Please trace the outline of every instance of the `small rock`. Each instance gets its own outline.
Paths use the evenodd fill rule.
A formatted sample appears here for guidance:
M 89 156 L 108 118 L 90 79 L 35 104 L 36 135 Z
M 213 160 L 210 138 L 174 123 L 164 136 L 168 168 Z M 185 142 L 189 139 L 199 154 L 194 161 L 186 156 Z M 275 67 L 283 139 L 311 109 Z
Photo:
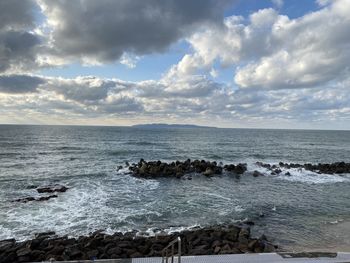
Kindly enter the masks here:
M 210 167 L 206 168 L 205 172 L 202 174 L 208 177 L 213 176 L 214 175 L 214 171 L 210 168 L 208 168 Z
M 260 172 L 256 170 L 253 172 L 253 176 L 255 177 L 262 176 L 264 175 Z

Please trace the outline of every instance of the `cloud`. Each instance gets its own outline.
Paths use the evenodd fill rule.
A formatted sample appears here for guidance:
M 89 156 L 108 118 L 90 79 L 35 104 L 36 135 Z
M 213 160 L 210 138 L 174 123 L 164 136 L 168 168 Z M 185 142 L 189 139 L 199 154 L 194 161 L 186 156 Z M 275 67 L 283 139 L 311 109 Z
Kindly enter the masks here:
M 304 127 L 322 127 L 324 120 L 340 126 L 350 122 L 349 72 L 350 68 L 350 38 L 348 32 L 350 25 L 350 3 L 344 0 L 333 1 L 320 9 L 295 19 L 280 14 L 273 8 L 258 10 L 246 18 L 238 16 L 222 17 L 224 6 L 221 1 L 203 1 L 200 6 L 193 1 L 158 0 L 134 1 L 90 0 L 72 1 L 64 0 L 60 1 L 36 0 L 47 19 L 37 28 L 32 16 L 35 1 L 10 1 L 0 2 L 0 119 L 23 118 L 46 121 L 59 120 L 64 123 L 82 123 L 95 124 L 96 119 L 107 125 L 109 121 L 122 119 L 132 122 L 156 121 L 210 123 L 214 125 L 276 127 L 298 127 L 295 125 L 310 125 Z M 79 63 L 98 64 L 117 61 L 131 68 L 135 67 L 138 60 L 143 54 L 165 51 L 173 43 L 184 38 L 189 42 L 191 51 L 162 75 L 161 79 L 141 81 L 125 81 L 114 78 L 103 78 L 96 76 L 81 76 L 70 78 L 39 76 L 22 73 L 33 71 L 43 66 L 65 65 L 75 61 Z M 221 83 L 216 79 L 223 68 L 232 68 L 232 83 Z
M 180 62 L 172 67 L 167 75 L 180 77 L 195 74 L 203 70 L 210 73 L 216 63 L 223 67 L 233 67 L 234 71 L 234 81 L 241 88 L 285 89 L 304 88 L 314 88 L 332 81 L 339 81 L 348 74 L 350 57 L 350 36 L 348 32 L 350 25 L 350 2 L 345 0 L 336 0 L 330 5 L 295 19 L 291 19 L 287 16 L 278 14 L 276 10 L 271 8 L 259 10 L 251 14 L 248 19 L 237 16 L 233 16 L 225 18 L 223 25 L 212 25 L 192 35 L 188 40 L 192 47 L 194 52 L 184 56 Z
M 342 82 L 330 84 L 326 87 L 311 89 L 307 88 L 290 90 L 234 89 L 229 86 L 209 80 L 204 76 L 196 76 L 175 84 L 164 80 L 154 81 L 128 82 L 117 79 L 104 79 L 92 76 L 68 79 L 55 77 L 33 76 L 13 76 L 5 80 L 0 78 L 1 90 L 5 82 L 8 88 L 15 87 L 23 92 L 24 88 L 35 92 L 18 93 L 14 96 L 0 96 L 1 112 L 5 112 L 7 117 L 12 114 L 16 116 L 36 116 L 40 119 L 60 118 L 61 119 L 90 120 L 90 124 L 95 120 L 113 118 L 132 120 L 136 122 L 151 118 L 155 121 L 209 123 L 213 125 L 244 126 L 252 126 L 271 127 L 272 122 L 276 126 L 288 123 L 292 127 L 296 125 L 324 125 L 324 120 L 347 129 L 346 123 L 350 123 L 350 94 L 348 90 L 350 78 L 345 78 Z M 22 88 L 18 83 L 27 83 Z M 31 89 L 27 86 L 33 82 Z
M 141 59 L 140 58 L 139 56 L 133 56 L 129 54 L 125 53 L 124 53 L 120 59 L 120 63 L 131 69 L 136 67 L 137 62 Z
M 36 54 L 41 41 L 40 37 L 31 31 L 35 26 L 33 14 L 34 2 L 30 0 L 26 1 L 16 0 L 4 0 L 0 2 L 0 72 L 16 73 L 36 67 Z
M 0 30 L 0 72 L 10 72 L 17 73 L 23 70 L 27 70 L 36 67 L 36 56 L 37 48 L 40 43 L 39 37 L 32 33 L 24 31 L 9 31 L 1 32 Z
M 46 82 L 45 81 L 45 80 L 41 78 L 33 76 L 25 75 L 0 75 L 0 93 L 17 94 L 28 93 L 37 92 L 38 86 Z
M 32 10 L 33 6 L 33 1 L 29 0 L 24 1 L 22 0 L 2 0 L 0 3 L 0 30 L 14 30 L 33 27 L 34 23 L 33 22 Z
M 342 79 L 347 73 L 349 68 L 350 54 L 350 35 L 346 33 L 350 25 L 350 17 L 347 15 L 350 10 L 349 2 L 339 0 L 334 2 L 332 6 L 323 9 L 319 11 L 308 14 L 298 19 L 290 20 L 286 17 L 280 16 L 276 19 L 271 28 L 268 42 L 271 47 L 271 51 L 267 54 L 249 63 L 245 66 L 237 70 L 235 78 L 236 83 L 243 88 L 260 87 L 270 89 L 301 88 L 308 87 L 317 87 L 331 81 L 336 81 Z
M 144 1 L 132 0 L 123 0 L 119 1 L 109 0 L 96 1 L 92 0 L 73 1 L 67 0 L 60 1 L 38 0 L 43 13 L 47 18 L 47 25 L 50 32 L 50 42 L 52 50 L 52 55 L 63 56 L 72 60 L 77 60 L 92 64 L 117 61 L 125 53 L 131 53 L 139 55 L 165 51 L 170 45 L 193 32 L 197 28 L 207 23 L 221 23 L 224 9 L 229 1 L 204 0 L 200 2 L 183 0 L 148 0 Z
M 282 0 L 272 0 L 272 3 L 278 8 L 280 8 L 284 5 L 284 1 Z M 323 1 L 325 0 L 320 0 Z
M 234 0 L 215 1 L 211 0 L 205 0 L 199 5 L 194 2 L 182 0 L 149 0 L 145 1 L 129 0 L 116 1 L 110 0 L 95 1 L 91 0 L 74 1 L 66 0 L 61 1 L 35 0 L 5 0 L 0 2 L 0 73 L 10 74 L 28 72 L 45 67 L 60 66 L 75 62 L 92 65 L 96 65 L 118 61 L 130 68 L 134 68 L 141 55 L 166 51 L 171 45 L 184 37 L 188 36 L 198 28 L 204 25 L 214 23 L 221 23 L 225 7 Z

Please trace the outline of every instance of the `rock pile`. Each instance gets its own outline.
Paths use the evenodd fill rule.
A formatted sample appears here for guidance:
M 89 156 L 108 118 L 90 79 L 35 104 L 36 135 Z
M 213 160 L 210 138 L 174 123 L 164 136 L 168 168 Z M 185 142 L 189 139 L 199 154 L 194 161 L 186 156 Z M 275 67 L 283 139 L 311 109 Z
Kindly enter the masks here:
M 56 198 L 59 196 L 55 195 L 48 195 L 50 196 L 37 197 L 39 198 L 31 197 L 27 197 L 14 200 L 12 201 L 15 202 L 20 202 L 25 203 L 33 201 L 46 201 L 52 198 Z
M 39 187 L 36 189 L 38 193 L 46 193 L 61 192 L 65 192 L 70 188 L 66 188 L 68 187 L 62 185 L 56 184 L 57 185 L 52 185 L 41 187 Z
M 180 178 L 186 174 L 195 173 L 199 173 L 203 175 L 208 177 L 222 174 L 223 170 L 237 174 L 243 174 L 247 169 L 247 164 L 236 164 L 238 165 L 231 164 L 223 166 L 221 163 L 213 162 L 202 160 L 196 160 L 192 161 L 189 159 L 183 162 L 179 161 L 168 163 L 163 162 L 159 161 L 153 161 L 147 162 L 142 159 L 136 164 L 132 164 L 129 168 L 133 175 L 139 177 L 147 178 L 166 177 L 173 177 Z
M 241 175 L 247 172 L 247 164 L 243 163 L 236 164 L 228 164 L 224 165 L 215 161 L 197 160 L 192 161 L 188 158 L 185 162 L 177 161 L 168 163 L 159 161 L 151 161 L 147 162 L 142 158 L 138 163 L 130 165 L 127 162 L 127 166 L 133 176 L 145 178 L 171 177 L 178 178 L 182 178 L 184 175 L 194 173 L 201 174 L 208 177 L 222 174 L 223 172 L 230 173 L 237 175 Z M 319 173 L 332 174 L 350 173 L 350 163 L 339 162 L 328 164 L 302 164 L 290 163 L 290 164 L 281 162 L 278 164 L 271 164 L 260 162 L 256 162 L 256 165 L 263 167 L 270 171 L 271 175 L 278 175 L 282 173 L 282 169 L 299 168 Z M 254 177 L 263 176 L 264 174 L 256 170 L 255 171 L 247 173 L 254 176 Z M 290 172 L 285 172 L 285 175 L 290 175 Z M 123 169 L 121 165 L 118 169 Z M 191 177 L 187 178 L 191 180 Z
M 57 185 L 52 185 L 41 187 L 37 187 L 36 189 L 38 193 L 47 193 L 62 192 L 66 192 L 69 188 L 65 186 L 56 184 Z M 18 202 L 25 203 L 35 201 L 45 201 L 49 200 L 53 198 L 57 198 L 58 196 L 57 194 L 53 194 L 48 196 L 34 197 L 26 197 L 13 200 L 12 202 Z M 34 188 L 32 187 L 28 188 L 30 189 Z
M 283 171 L 279 168 L 284 168 L 288 169 L 293 168 L 303 169 L 321 174 L 337 174 L 350 173 L 350 163 L 341 162 L 329 163 L 331 164 L 323 163 L 315 164 L 305 163 L 307 164 L 287 163 L 279 162 L 278 166 L 275 164 L 273 165 L 260 162 L 257 162 L 256 164 L 269 170 L 270 170 L 272 175 L 280 174 Z
M 250 234 L 250 228 L 245 225 L 242 226 L 231 225 L 227 226 L 218 226 L 194 229 L 172 234 L 160 234 L 150 237 L 141 236 L 134 232 L 122 233 L 117 233 L 109 235 L 98 232 L 94 233 L 89 236 L 83 236 L 78 238 L 60 237 L 55 236 L 53 232 L 38 234 L 35 239 L 22 242 L 17 242 L 13 239 L 0 241 L 0 262 L 4 263 L 11 262 L 19 262 L 40 261 L 54 259 L 58 261 L 65 260 L 85 260 L 98 259 L 129 258 L 161 256 L 163 250 L 171 241 L 180 236 L 182 241 L 182 255 L 203 255 L 240 253 L 255 252 L 259 253 L 276 251 L 277 247 L 268 242 L 265 236 L 258 238 L 252 238 Z

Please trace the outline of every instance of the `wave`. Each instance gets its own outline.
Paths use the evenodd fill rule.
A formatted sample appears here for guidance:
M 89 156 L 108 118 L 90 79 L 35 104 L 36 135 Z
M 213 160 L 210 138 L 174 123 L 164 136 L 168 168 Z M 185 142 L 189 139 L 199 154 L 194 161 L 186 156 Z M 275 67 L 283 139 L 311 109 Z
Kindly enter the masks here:
M 142 141 L 130 141 L 123 143 L 127 145 L 142 146 L 160 146 L 165 144 L 163 143 L 158 142 Z
M 87 150 L 87 148 L 85 148 L 74 146 L 59 146 L 61 147 L 56 147 L 55 150 L 62 151 L 74 151 Z
M 135 150 L 131 150 L 125 149 L 123 150 L 117 150 L 108 152 L 109 155 L 114 156 L 126 156 L 131 154 L 135 154 L 139 152 Z
M 331 183 L 350 182 L 350 174 L 341 174 L 343 175 L 335 174 L 328 174 L 318 173 L 307 170 L 303 168 L 287 168 L 281 167 L 275 163 L 270 163 L 270 165 L 275 165 L 282 171 L 276 175 L 272 175 L 270 170 L 260 166 L 256 164 L 252 164 L 248 165 L 248 172 L 258 171 L 264 175 L 278 179 L 293 182 L 299 182 L 311 184 L 324 184 Z

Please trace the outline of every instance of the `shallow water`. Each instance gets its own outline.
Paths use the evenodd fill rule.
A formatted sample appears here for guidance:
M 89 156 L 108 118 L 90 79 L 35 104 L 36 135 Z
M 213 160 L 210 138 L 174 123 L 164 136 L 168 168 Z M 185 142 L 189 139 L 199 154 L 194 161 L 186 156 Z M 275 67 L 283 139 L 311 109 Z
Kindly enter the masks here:
M 187 128 L 165 129 L 146 129 L 111 127 L 24 126 L 4 126 L 0 127 L 0 239 L 11 238 L 24 239 L 32 237 L 34 233 L 53 230 L 60 234 L 79 235 L 103 228 L 108 232 L 136 229 L 151 232 L 158 228 L 173 230 L 198 225 L 233 222 L 247 218 L 255 222 L 254 231 L 256 235 L 264 233 L 287 249 L 324 248 L 350 250 L 346 240 L 350 240 L 350 175 L 321 175 L 303 170 L 289 169 L 290 175 L 270 176 L 265 169 L 254 166 L 256 160 L 270 163 L 287 162 L 310 163 L 343 161 L 350 162 L 350 131 L 308 131 L 229 129 L 191 129 Z M 228 174 L 213 178 L 205 178 L 199 175 L 193 175 L 193 180 L 181 180 L 165 178 L 154 180 L 138 179 L 125 174 L 125 169 L 117 171 L 117 167 L 126 161 L 136 162 L 140 159 L 169 161 L 190 159 L 201 159 L 221 161 L 225 163 L 247 162 L 249 171 L 257 169 L 267 175 L 263 177 L 244 176 L 237 178 Z M 31 185 L 44 185 L 58 182 L 72 188 L 65 193 L 60 193 L 58 198 L 46 202 L 12 203 L 13 199 L 28 196 L 39 196 L 34 189 L 27 189 Z M 258 217 L 262 212 L 265 217 Z

